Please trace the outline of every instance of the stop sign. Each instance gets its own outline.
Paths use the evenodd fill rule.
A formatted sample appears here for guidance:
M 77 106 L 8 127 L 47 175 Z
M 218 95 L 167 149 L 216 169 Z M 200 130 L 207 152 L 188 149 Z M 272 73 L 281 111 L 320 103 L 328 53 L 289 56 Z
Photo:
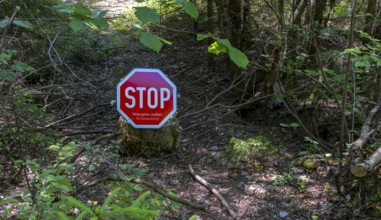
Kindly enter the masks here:
M 177 94 L 176 87 L 166 76 L 161 70 L 155 69 L 135 68 L 124 78 L 120 82 L 117 87 L 117 111 L 135 128 L 159 128 L 176 112 L 177 106 Z

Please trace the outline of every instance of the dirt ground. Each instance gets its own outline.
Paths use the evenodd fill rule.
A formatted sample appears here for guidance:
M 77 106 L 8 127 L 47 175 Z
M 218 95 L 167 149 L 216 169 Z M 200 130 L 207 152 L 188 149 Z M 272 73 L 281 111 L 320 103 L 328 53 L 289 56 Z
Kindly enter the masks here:
M 192 165 L 196 173 L 205 179 L 217 189 L 242 219 L 352 219 L 361 219 L 361 215 L 348 217 L 349 213 L 344 201 L 337 196 L 330 177 L 330 163 L 317 156 L 313 158 L 317 165 L 311 170 L 297 162 L 299 154 L 306 150 L 303 134 L 298 130 L 283 128 L 279 124 L 295 122 L 285 109 L 277 109 L 265 114 L 262 108 L 254 109 L 243 118 L 238 116 L 229 106 L 234 104 L 235 98 L 228 92 L 219 95 L 230 87 L 232 83 L 228 80 L 226 66 L 222 57 L 215 57 L 215 71 L 208 66 L 208 55 L 205 43 L 195 41 L 193 36 L 173 32 L 166 37 L 173 42 L 173 46 L 165 46 L 159 55 L 132 42 L 119 56 L 112 57 L 98 66 L 84 66 L 87 71 L 82 77 L 89 80 L 88 84 L 81 82 L 76 85 L 82 94 L 81 98 L 70 102 L 66 107 L 71 110 L 66 112 L 76 113 L 100 105 L 100 107 L 86 115 L 77 123 L 61 129 L 65 134 L 75 131 L 97 130 L 106 132 L 116 130 L 119 115 L 115 108 L 107 104 L 116 98 L 116 86 L 120 79 L 134 68 L 159 68 L 176 84 L 180 97 L 178 103 L 178 115 L 181 127 L 181 146 L 178 151 L 160 158 L 123 157 L 117 161 L 104 160 L 98 168 L 98 174 L 88 178 L 96 179 L 113 171 L 116 163 L 130 163 L 138 167 L 148 168 L 149 173 L 142 177 L 163 189 L 173 189 L 178 197 L 207 207 L 208 213 L 185 206 L 175 213 L 167 212 L 159 219 L 186 219 L 195 213 L 202 219 L 224 220 L 232 218 L 216 197 L 190 175 L 188 164 Z M 269 141 L 272 147 L 276 149 L 276 153 L 255 155 L 249 162 L 238 166 L 232 166 L 233 159 L 227 150 L 232 137 L 244 140 L 264 135 Z M 96 199 L 91 189 L 84 189 L 79 196 L 83 199 Z M 94 140 L 102 134 L 83 136 Z M 95 187 L 98 192 L 103 191 L 102 184 Z M 78 158 L 78 163 L 86 158 Z

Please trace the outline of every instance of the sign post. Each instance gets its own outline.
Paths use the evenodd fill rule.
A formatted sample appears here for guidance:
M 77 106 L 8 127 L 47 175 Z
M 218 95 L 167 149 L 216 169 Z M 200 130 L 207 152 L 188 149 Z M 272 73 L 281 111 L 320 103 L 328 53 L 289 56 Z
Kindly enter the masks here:
M 151 129 L 160 129 L 173 115 L 177 109 L 177 91 L 176 87 L 170 79 L 159 69 L 135 68 L 124 78 L 120 82 L 117 87 L 117 110 L 134 128 Z

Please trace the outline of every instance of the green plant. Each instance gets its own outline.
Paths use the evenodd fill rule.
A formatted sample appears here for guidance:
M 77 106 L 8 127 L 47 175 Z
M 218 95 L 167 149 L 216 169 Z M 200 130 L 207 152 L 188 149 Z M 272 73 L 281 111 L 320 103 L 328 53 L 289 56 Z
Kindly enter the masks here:
M 0 80 L 4 79 L 8 81 L 13 81 L 17 76 L 21 76 L 21 74 L 26 74 L 24 73 L 32 72 L 34 69 L 28 65 L 18 60 L 13 58 L 18 52 L 19 51 L 13 50 L 3 49 L 0 54 Z
M 278 175 L 274 175 L 274 177 L 272 183 L 272 184 L 276 186 L 283 185 L 284 185 L 291 182 L 293 179 L 293 177 L 291 173 L 285 172 L 287 173 L 285 173 Z
M 114 200 L 117 194 L 123 189 L 119 187 L 114 189 L 106 199 L 101 207 L 94 207 L 92 208 L 87 206 L 83 203 L 73 197 L 69 196 L 64 197 L 65 202 L 81 209 L 82 211 L 76 219 L 81 219 L 87 216 L 94 220 L 99 219 L 105 219 L 113 217 L 124 217 L 136 219 L 153 219 L 159 215 L 158 211 L 141 208 L 143 202 L 151 193 L 148 191 L 142 194 L 128 207 L 123 207 L 116 205 Z M 67 215 L 63 212 L 58 212 L 59 218 L 65 220 L 72 219 Z
M 76 32 L 81 30 L 86 26 L 92 29 L 99 31 L 103 30 L 108 27 L 108 23 L 104 17 L 107 13 L 107 10 L 101 10 L 97 11 L 93 14 L 89 8 L 83 4 L 81 3 L 69 3 L 67 4 L 63 4 L 55 6 L 54 7 L 58 12 L 63 13 L 70 15 L 71 20 L 69 24 L 70 27 Z
M 232 166 L 236 166 L 243 163 L 246 163 L 255 156 L 271 155 L 275 153 L 276 149 L 271 146 L 269 141 L 266 137 L 262 135 L 258 135 L 257 137 L 244 140 L 238 139 L 234 137 L 230 139 L 230 144 L 227 149 L 230 154 L 232 158 L 231 164 Z

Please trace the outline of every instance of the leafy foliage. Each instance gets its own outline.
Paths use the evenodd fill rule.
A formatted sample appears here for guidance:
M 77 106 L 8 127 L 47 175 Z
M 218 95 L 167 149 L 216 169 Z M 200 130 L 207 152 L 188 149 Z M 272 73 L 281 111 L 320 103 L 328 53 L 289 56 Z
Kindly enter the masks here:
M 196 7 L 193 2 L 192 2 L 188 0 L 176 0 L 177 3 L 181 5 L 183 10 L 189 15 L 196 20 L 197 20 L 197 19 L 199 15 L 199 13 Z
M 249 61 L 247 57 L 243 52 L 236 48 L 232 46 L 229 40 L 227 39 L 223 39 L 217 38 L 207 35 L 197 35 L 197 40 L 203 40 L 208 38 L 211 37 L 215 39 L 215 42 L 208 46 L 208 52 L 213 54 L 218 55 L 221 53 L 227 53 L 229 57 L 238 67 L 245 68 L 249 65 Z
M 97 11 L 93 16 L 93 14 L 88 7 L 87 7 L 81 3 L 70 3 L 68 4 L 62 4 L 54 7 L 58 12 L 63 13 L 69 14 L 71 18 L 69 25 L 74 31 L 79 31 L 83 29 L 85 25 L 92 29 L 99 31 L 106 29 L 108 26 L 108 22 L 104 19 L 105 14 L 106 16 L 107 10 L 101 10 Z
M 160 15 L 156 10 L 156 9 L 145 7 L 139 7 L 135 8 L 135 14 L 138 19 L 144 24 L 149 23 L 156 23 L 160 22 Z

